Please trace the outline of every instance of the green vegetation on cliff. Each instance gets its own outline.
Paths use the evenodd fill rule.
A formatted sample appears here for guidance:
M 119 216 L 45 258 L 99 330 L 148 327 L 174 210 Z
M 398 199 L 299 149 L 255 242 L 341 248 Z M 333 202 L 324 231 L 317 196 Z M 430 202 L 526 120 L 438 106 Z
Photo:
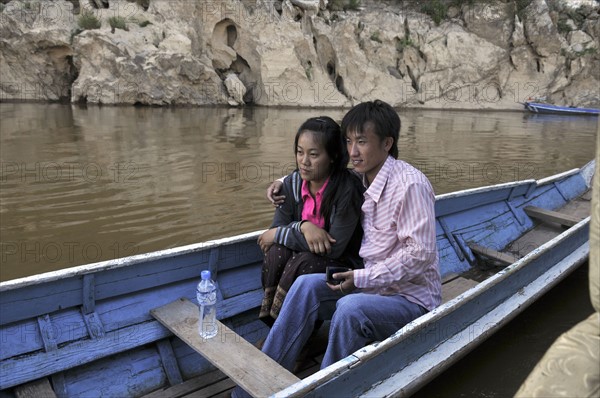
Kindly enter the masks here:
M 112 33 L 114 33 L 116 28 L 117 29 L 121 29 L 126 31 L 130 30 L 127 27 L 125 18 L 123 17 L 118 16 L 114 16 L 109 18 L 108 17 L 109 26 L 110 24 Z
M 359 8 L 361 4 L 361 0 L 330 0 L 328 4 L 328 8 L 333 11 L 337 11 L 356 10 Z
M 90 12 L 84 12 L 79 16 L 78 20 L 78 24 L 81 29 L 85 30 L 94 29 L 98 29 L 101 27 L 101 23 L 99 19 L 92 13 Z

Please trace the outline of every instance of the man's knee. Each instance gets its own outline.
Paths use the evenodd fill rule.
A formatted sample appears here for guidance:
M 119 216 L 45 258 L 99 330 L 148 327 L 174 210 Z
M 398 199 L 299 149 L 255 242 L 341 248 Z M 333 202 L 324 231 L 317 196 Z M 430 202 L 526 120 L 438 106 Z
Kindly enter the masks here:
M 363 313 L 364 302 L 357 293 L 344 296 L 337 301 L 336 306 L 335 316 L 342 317 L 349 320 L 353 319 L 357 319 L 359 315 Z

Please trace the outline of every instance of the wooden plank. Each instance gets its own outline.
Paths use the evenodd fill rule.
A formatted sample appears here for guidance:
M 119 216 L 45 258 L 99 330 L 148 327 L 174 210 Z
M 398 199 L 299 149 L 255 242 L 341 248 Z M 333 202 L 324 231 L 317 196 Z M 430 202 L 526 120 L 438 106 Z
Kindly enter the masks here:
M 83 292 L 82 296 L 83 308 L 83 314 L 89 314 L 95 311 L 95 287 L 94 274 L 87 274 L 83 275 L 82 288 Z
M 550 222 L 557 223 L 563 225 L 567 227 L 571 227 L 575 225 L 581 221 L 581 219 L 566 214 L 537 207 L 533 206 L 528 206 L 523 209 L 529 217 L 536 218 L 542 221 L 546 222 Z
M 46 378 L 42 378 L 26 384 L 16 387 L 14 391 L 17 398 L 55 398 L 57 397 L 51 387 L 49 380 Z
M 85 364 L 110 355 L 125 351 L 168 337 L 170 333 L 161 325 L 156 320 L 139 325 L 135 325 L 106 334 L 102 337 L 91 340 L 75 341 L 48 353 L 42 352 L 22 358 L 18 357 L 5 360 L 0 363 L 0 389 L 4 389 L 61 371 Z
M 224 392 L 212 396 L 211 398 L 230 398 L 233 389 L 229 389 L 225 391 L 222 391 Z
M 230 379 L 225 379 L 203 389 L 189 394 L 184 396 L 184 398 L 198 398 L 215 397 L 226 392 L 226 396 L 230 396 L 231 392 L 230 391 L 237 385 Z
M 154 345 L 145 345 L 145 346 L 133 349 L 126 352 L 98 360 L 83 366 L 71 369 L 65 372 L 65 377 L 68 384 L 68 394 L 62 397 L 83 397 L 87 398 L 98 397 L 138 397 L 167 385 L 168 381 L 161 363 L 160 358 Z M 161 324 L 160 327 L 170 334 Z
M 176 385 L 182 383 L 183 379 L 175 356 L 171 345 L 169 339 L 165 339 L 157 342 L 157 346 L 165 372 L 169 381 L 170 385 Z
M 592 199 L 592 190 L 590 189 L 582 195 L 581 194 L 580 199 L 587 201 L 591 201 Z
M 532 185 L 535 186 L 535 181 L 531 180 L 526 180 L 520 182 L 503 184 L 496 186 L 478 188 L 440 195 L 436 196 L 435 211 L 436 217 L 440 217 L 456 213 L 500 201 L 506 200 L 511 196 L 514 198 L 525 194 Z
M 473 287 L 479 284 L 477 281 L 461 277 L 457 277 L 451 281 L 446 283 L 442 285 L 442 304 L 458 296 Z
M 53 388 L 54 391 L 58 397 L 66 397 L 68 396 L 66 380 L 65 379 L 64 372 L 59 372 L 52 375 L 51 376 L 51 381 Z
M 442 285 L 452 281 L 453 280 L 457 279 L 460 275 L 456 273 L 450 273 L 443 277 L 441 280 Z
M 171 331 L 226 374 L 236 383 L 253 396 L 261 397 L 271 395 L 299 381 L 297 377 L 285 369 L 229 328 L 218 321 L 218 334 L 214 338 L 208 339 L 201 338 L 198 333 L 198 307 L 187 299 L 180 299 L 164 306 L 151 310 L 151 314 Z
M 467 244 L 465 240 L 462 235 L 463 234 L 458 233 L 453 235 L 456 241 L 459 246 L 461 251 L 469 263 L 471 265 L 477 264 L 476 263 L 476 259 L 471 250 L 469 249 Z
M 474 252 L 496 261 L 500 262 L 507 265 L 517 262 L 518 258 L 512 255 L 507 253 L 503 253 L 490 248 L 479 245 L 471 242 L 472 243 L 468 243 L 469 248 Z
M 460 261 L 464 261 L 465 258 L 458 244 L 452 231 L 446 222 L 442 217 L 437 217 L 437 219 L 440 225 L 451 245 L 454 249 L 456 254 Z
M 513 253 L 517 253 L 521 257 L 536 249 L 543 244 L 549 241 L 565 231 L 559 224 L 551 223 L 540 223 L 532 229 L 528 231 L 516 240 L 512 242 L 507 246 L 507 250 Z M 580 198 L 571 201 L 558 210 L 561 214 L 566 214 L 573 217 L 582 219 L 590 215 L 591 205 L 589 201 Z M 589 189 L 586 194 L 592 192 Z
M 53 324 L 48 314 L 44 316 L 38 316 L 37 320 L 45 351 L 48 352 L 53 351 L 57 349 L 57 336 L 56 329 Z
M 225 380 L 227 377 L 224 373 L 219 370 L 216 370 L 188 380 L 180 384 L 172 386 L 171 387 L 158 390 L 144 396 L 143 398 L 179 398 L 200 390 L 212 384 Z
M 55 281 L 38 285 L 33 285 L 25 288 L 7 291 L 0 294 L 0 325 L 3 325 L 50 313 L 65 308 L 82 305 L 82 291 L 81 276 L 70 280 Z
M 89 337 L 93 339 L 101 337 L 105 335 L 104 327 L 99 316 L 96 312 L 86 313 L 82 309 L 82 316 L 88 331 Z
M 187 280 L 199 280 L 200 270 L 209 268 L 211 249 L 205 249 L 197 252 L 182 254 L 178 256 L 155 259 L 125 267 L 105 270 L 95 273 L 96 300 L 101 300 L 134 292 L 150 289 L 156 287 Z M 256 263 L 258 268 L 262 264 L 263 256 L 255 239 L 238 241 L 220 247 L 218 268 L 219 274 L 226 270 L 238 268 Z M 216 281 L 220 283 L 220 275 Z

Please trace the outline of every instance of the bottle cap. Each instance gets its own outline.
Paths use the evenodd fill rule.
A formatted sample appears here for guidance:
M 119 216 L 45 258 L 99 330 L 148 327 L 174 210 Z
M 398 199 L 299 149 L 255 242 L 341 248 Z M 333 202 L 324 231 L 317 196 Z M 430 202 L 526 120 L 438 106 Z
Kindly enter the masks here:
M 211 279 L 211 272 L 208 270 L 205 270 L 201 271 L 201 279 L 203 280 L 207 280 Z

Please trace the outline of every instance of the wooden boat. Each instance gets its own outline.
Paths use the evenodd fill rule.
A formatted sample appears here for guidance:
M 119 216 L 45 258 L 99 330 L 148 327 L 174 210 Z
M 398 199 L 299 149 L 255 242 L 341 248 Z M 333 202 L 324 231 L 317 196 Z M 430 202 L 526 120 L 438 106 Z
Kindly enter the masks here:
M 598 116 L 600 113 L 600 109 L 589 108 L 567 107 L 548 104 L 540 103 L 528 102 L 524 102 L 523 104 L 525 108 L 531 112 L 539 114 L 552 114 L 573 115 L 577 115 Z
M 252 343 L 267 335 L 266 326 L 256 318 L 262 294 L 260 281 L 261 253 L 256 243 L 257 232 L 62 270 L 4 282 L 0 286 L 0 396 L 54 394 L 60 397 L 182 396 L 192 393 L 208 396 L 227 396 L 233 383 L 151 316 L 150 310 L 183 297 L 193 300 L 201 269 L 211 269 L 219 285 L 218 318 Z M 437 238 L 444 289 L 444 304 L 412 322 L 384 341 L 374 343 L 323 370 L 314 367 L 301 374 L 301 380 L 278 392 L 275 396 L 381 396 L 410 394 L 460 358 L 556 284 L 586 259 L 588 251 L 590 181 L 595 166 L 592 162 L 583 167 L 540 180 L 526 180 L 440 195 L 436 198 Z

